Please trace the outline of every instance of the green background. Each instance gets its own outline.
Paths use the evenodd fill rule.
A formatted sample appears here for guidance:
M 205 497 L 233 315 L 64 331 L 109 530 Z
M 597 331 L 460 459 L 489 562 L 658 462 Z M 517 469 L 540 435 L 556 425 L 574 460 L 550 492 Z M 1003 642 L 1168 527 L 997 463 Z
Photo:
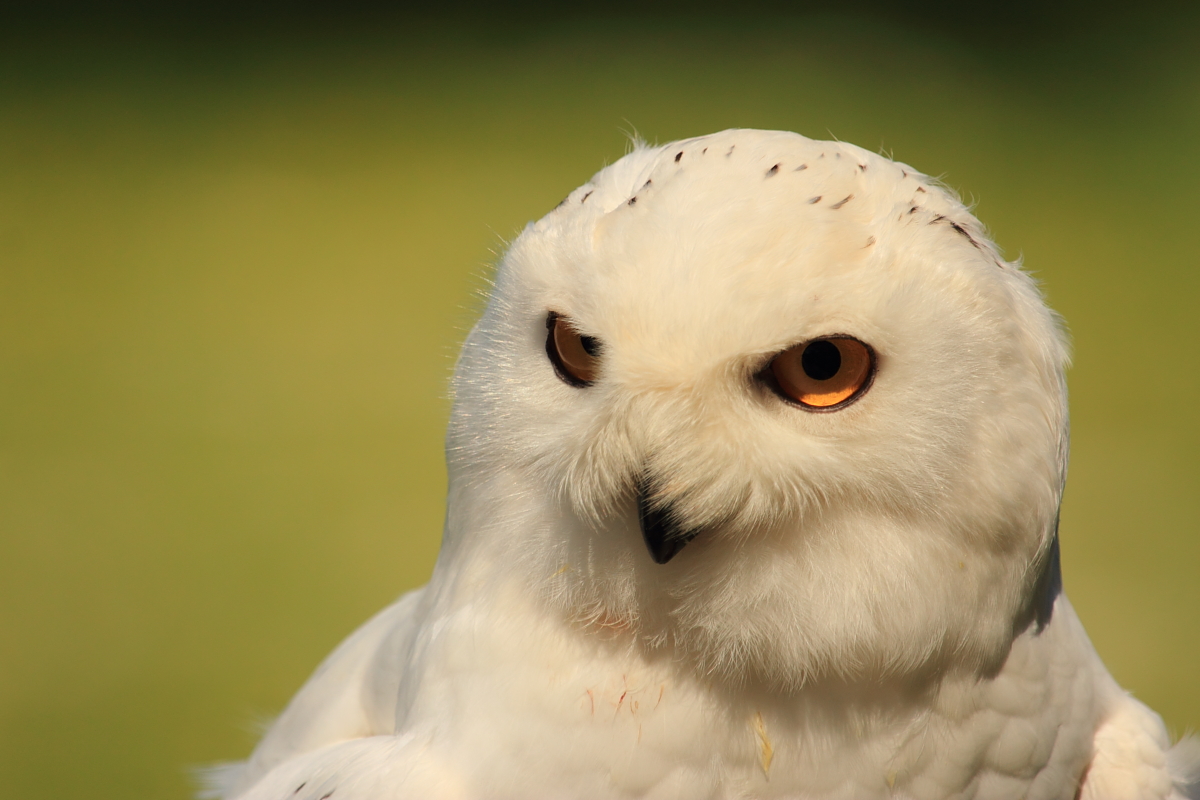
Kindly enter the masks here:
M 787 15 L 767 6 L 733 20 L 678 9 L 654 16 L 494 16 L 329 24 L 318 14 L 289 27 L 264 14 L 239 27 L 182 23 L 97 27 L 87 14 L 60 28 L 38 17 L 19 33 L 0 31 L 0 783 L 8 796 L 26 798 L 186 798 L 191 766 L 246 756 L 258 722 L 279 710 L 322 656 L 369 614 L 427 577 L 438 547 L 445 480 L 441 444 L 448 408 L 445 389 L 457 347 L 481 306 L 490 264 L 517 230 L 627 149 L 626 131 L 660 142 L 730 127 L 782 128 L 884 150 L 962 191 L 1011 257 L 1022 255 L 1073 332 L 1073 460 L 1062 520 L 1066 589 L 1116 678 L 1161 712 L 1176 733 L 1200 725 L 1200 496 L 1198 203 L 1200 74 L 1195 18 L 1165 13 L 992 19 L 905 18 L 892 10 Z

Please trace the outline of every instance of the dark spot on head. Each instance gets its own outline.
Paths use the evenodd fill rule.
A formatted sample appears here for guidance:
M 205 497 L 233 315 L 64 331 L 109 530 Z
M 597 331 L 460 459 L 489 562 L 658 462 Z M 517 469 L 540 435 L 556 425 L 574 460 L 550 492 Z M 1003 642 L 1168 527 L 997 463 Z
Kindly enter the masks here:
M 926 189 L 922 186 L 918 186 L 916 190 L 917 191 L 922 193 L 926 193 Z
M 915 205 L 912 205 L 908 213 L 910 215 L 916 212 L 920 208 L 918 205 L 914 204 Z
M 840 201 L 829 207 L 832 209 L 839 209 L 848 202 L 854 198 L 854 194 L 851 194 L 844 198 Z
M 307 782 L 303 782 L 294 790 L 293 794 L 297 794 L 298 793 L 305 787 Z
M 867 169 L 867 165 L 863 164 L 859 164 L 858 167 L 861 172 L 865 172 Z
M 702 155 L 707 153 L 707 147 L 706 147 L 702 149 Z
M 836 159 L 840 159 L 841 157 L 841 153 L 839 152 L 840 153 L 835 153 L 835 157 Z
M 819 195 L 813 197 L 808 200 L 808 204 L 814 204 L 819 202 L 823 197 Z
M 942 220 L 946 219 L 945 215 L 937 214 L 928 224 L 932 225 L 942 221 Z
M 876 237 L 872 236 L 869 236 L 865 245 L 864 244 L 864 249 L 873 246 L 876 242 Z
M 908 175 L 907 171 L 902 169 L 902 178 L 906 178 L 909 176 Z
M 675 162 L 679 162 L 681 160 L 683 153 L 684 155 L 683 151 L 679 151 L 681 152 L 677 153 L 674 159 Z
M 956 222 L 951 221 L 950 224 L 955 231 L 966 238 L 976 249 L 982 249 L 978 242 L 973 238 L 967 230 Z
M 731 145 L 728 151 L 725 155 L 729 157 L 735 149 L 736 145 Z
M 641 190 L 643 190 L 652 185 L 652 180 L 648 179 L 643 186 Z
M 765 177 L 770 177 L 774 176 L 778 171 L 780 166 L 781 165 L 777 163 L 769 169 L 766 173 Z
M 586 202 L 586 200 L 590 197 L 594 190 L 589 190 L 581 199 L 581 204 Z
M 333 795 L 335 790 L 331 790 L 320 798 L 320 800 L 326 800 Z
M 635 196 L 628 200 L 627 205 L 631 206 L 635 204 L 636 204 L 637 200 L 637 196 Z
M 794 171 L 802 171 L 806 169 L 807 169 L 807 164 L 801 164 L 801 165 L 797 167 Z

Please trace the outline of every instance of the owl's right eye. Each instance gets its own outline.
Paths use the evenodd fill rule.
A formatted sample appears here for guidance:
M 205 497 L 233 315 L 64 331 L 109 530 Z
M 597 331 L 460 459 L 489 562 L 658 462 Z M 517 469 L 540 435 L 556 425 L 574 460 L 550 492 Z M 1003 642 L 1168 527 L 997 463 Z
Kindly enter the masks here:
M 586 388 L 594 382 L 599 371 L 600 342 L 595 338 L 581 334 L 571 326 L 569 319 L 555 312 L 549 312 L 546 323 L 547 329 L 546 352 L 558 376 L 569 385 L 579 388 Z

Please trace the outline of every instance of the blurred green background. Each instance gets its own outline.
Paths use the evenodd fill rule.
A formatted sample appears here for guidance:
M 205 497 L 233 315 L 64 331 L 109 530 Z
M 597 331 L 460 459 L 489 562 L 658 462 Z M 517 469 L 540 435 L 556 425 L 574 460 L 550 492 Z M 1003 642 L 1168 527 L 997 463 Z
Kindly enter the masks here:
M 627 148 L 627 130 L 661 142 L 730 127 L 782 128 L 884 150 L 962 191 L 1011 257 L 1021 254 L 1073 331 L 1073 460 L 1062 525 L 1067 590 L 1114 675 L 1180 732 L 1200 725 L 1200 491 L 1200 333 L 1196 214 L 1200 211 L 1200 29 L 1187 7 L 1145 6 L 1126 12 L 1021 9 L 992 17 L 934 4 L 916 17 L 883 3 L 835 10 L 746 4 L 726 15 L 679 5 L 652 15 L 629 4 L 600 17 L 530 6 L 486 16 L 458 8 L 420 18 L 266 10 L 231 20 L 217 14 L 109 16 L 68 6 L 18 8 L 0 32 L 0 786 L 18 798 L 187 798 L 190 766 L 247 755 L 257 721 L 278 711 L 324 654 L 373 611 L 426 579 L 438 548 L 445 481 L 441 444 L 448 408 L 445 389 L 457 347 L 480 308 L 488 271 L 506 240 Z

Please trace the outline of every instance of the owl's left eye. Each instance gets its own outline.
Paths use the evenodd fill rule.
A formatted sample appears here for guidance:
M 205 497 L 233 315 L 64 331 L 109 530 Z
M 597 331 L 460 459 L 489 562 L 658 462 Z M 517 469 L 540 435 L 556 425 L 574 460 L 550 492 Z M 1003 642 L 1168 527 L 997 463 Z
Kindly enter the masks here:
M 593 337 L 581 334 L 572 326 L 568 318 L 555 312 L 549 312 L 546 323 L 547 329 L 546 352 L 559 377 L 571 386 L 582 388 L 592 385 L 599 371 L 600 342 Z
M 875 369 L 875 353 L 869 346 L 855 338 L 844 336 L 831 336 L 812 340 L 793 347 L 777 355 L 770 363 L 764 373 L 764 377 L 769 377 L 768 384 L 786 399 L 809 411 L 833 411 L 845 407 L 863 395 L 870 387 Z

